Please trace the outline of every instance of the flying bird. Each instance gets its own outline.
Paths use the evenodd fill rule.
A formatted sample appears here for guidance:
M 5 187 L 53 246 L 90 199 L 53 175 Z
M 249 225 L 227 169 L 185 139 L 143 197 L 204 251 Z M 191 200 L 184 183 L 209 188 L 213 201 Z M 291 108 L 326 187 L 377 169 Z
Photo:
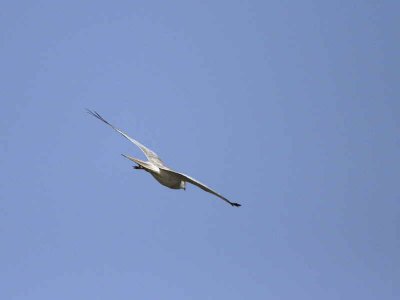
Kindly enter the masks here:
M 133 168 L 139 170 L 144 170 L 149 173 L 161 184 L 172 189 L 186 189 L 186 182 L 190 183 L 216 196 L 235 207 L 240 207 L 241 204 L 232 202 L 199 181 L 187 175 L 175 171 L 166 166 L 157 154 L 153 151 L 146 147 L 136 140 L 130 137 L 125 133 L 111 124 L 95 111 L 87 110 L 87 112 L 103 122 L 119 133 L 138 147 L 144 153 L 148 160 L 147 162 L 130 156 L 121 154 L 126 158 L 138 164 Z

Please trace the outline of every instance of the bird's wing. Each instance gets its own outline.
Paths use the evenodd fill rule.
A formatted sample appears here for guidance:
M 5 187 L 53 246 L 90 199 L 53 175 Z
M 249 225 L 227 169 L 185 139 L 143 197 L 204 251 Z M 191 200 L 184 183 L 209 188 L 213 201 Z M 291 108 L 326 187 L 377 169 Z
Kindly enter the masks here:
M 197 180 L 185 174 L 173 171 L 174 170 L 167 169 L 167 170 L 163 168 L 162 167 L 163 171 L 172 173 L 175 175 L 180 177 L 182 181 L 188 182 L 194 185 L 195 185 L 205 191 L 215 195 L 231 205 L 236 207 L 240 207 L 241 205 L 242 204 L 232 202 L 230 201 L 226 198 L 213 190 Z
M 138 147 L 141 149 L 141 150 L 145 155 L 149 161 L 160 167 L 162 167 L 167 168 L 163 162 L 155 152 L 149 149 L 136 140 L 130 137 L 125 133 L 119 129 L 115 127 L 107 121 L 99 114 L 95 111 L 92 111 L 88 109 L 87 108 L 87 112 L 98 119 L 102 121 L 118 132 L 127 139 L 133 143 Z

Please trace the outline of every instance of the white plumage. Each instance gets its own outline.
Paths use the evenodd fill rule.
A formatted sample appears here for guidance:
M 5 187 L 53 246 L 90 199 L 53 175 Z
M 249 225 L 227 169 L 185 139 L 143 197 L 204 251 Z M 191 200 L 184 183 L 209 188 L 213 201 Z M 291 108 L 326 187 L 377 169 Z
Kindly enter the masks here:
M 145 161 L 123 154 L 124 157 L 136 163 L 135 169 L 142 169 L 150 173 L 157 181 L 163 185 L 173 189 L 185 189 L 186 183 L 187 182 L 197 186 L 205 191 L 215 195 L 231 205 L 237 207 L 242 205 L 230 201 L 226 198 L 190 176 L 175 171 L 166 166 L 164 163 L 155 152 L 149 149 L 136 140 L 130 137 L 125 133 L 111 124 L 95 111 L 87 110 L 88 113 L 107 124 L 141 149 L 149 161 Z

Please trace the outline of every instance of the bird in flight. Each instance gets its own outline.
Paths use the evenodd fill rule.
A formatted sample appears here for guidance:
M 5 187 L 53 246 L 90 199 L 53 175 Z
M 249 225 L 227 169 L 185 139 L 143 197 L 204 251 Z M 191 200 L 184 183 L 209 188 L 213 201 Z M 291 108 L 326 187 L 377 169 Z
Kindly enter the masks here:
M 166 166 L 164 163 L 155 152 L 146 147 L 136 140 L 130 137 L 125 133 L 111 124 L 95 111 L 87 110 L 88 113 L 108 125 L 138 147 L 145 155 L 149 161 L 145 161 L 123 154 L 121 155 L 137 164 L 134 169 L 147 171 L 149 173 L 161 184 L 172 189 L 186 189 L 186 183 L 188 182 L 216 196 L 235 207 L 240 207 L 242 204 L 231 202 L 226 198 L 192 177 L 175 171 Z

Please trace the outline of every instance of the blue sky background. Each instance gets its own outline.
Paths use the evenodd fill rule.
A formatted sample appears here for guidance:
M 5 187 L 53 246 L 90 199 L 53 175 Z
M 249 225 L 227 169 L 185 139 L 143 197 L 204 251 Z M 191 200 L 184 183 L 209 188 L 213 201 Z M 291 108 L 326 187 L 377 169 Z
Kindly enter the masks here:
M 392 299 L 400 298 L 400 170 L 399 1 L 184 1 L 5 1 L 0 11 L 0 100 L 0 299 Z M 85 113 L 86 107 L 96 110 L 112 123 L 157 152 L 169 166 L 196 177 L 243 207 L 235 208 L 193 186 L 184 191 L 170 190 L 160 185 L 149 175 L 133 169 L 121 152 L 142 158 L 140 151 L 105 125 Z

